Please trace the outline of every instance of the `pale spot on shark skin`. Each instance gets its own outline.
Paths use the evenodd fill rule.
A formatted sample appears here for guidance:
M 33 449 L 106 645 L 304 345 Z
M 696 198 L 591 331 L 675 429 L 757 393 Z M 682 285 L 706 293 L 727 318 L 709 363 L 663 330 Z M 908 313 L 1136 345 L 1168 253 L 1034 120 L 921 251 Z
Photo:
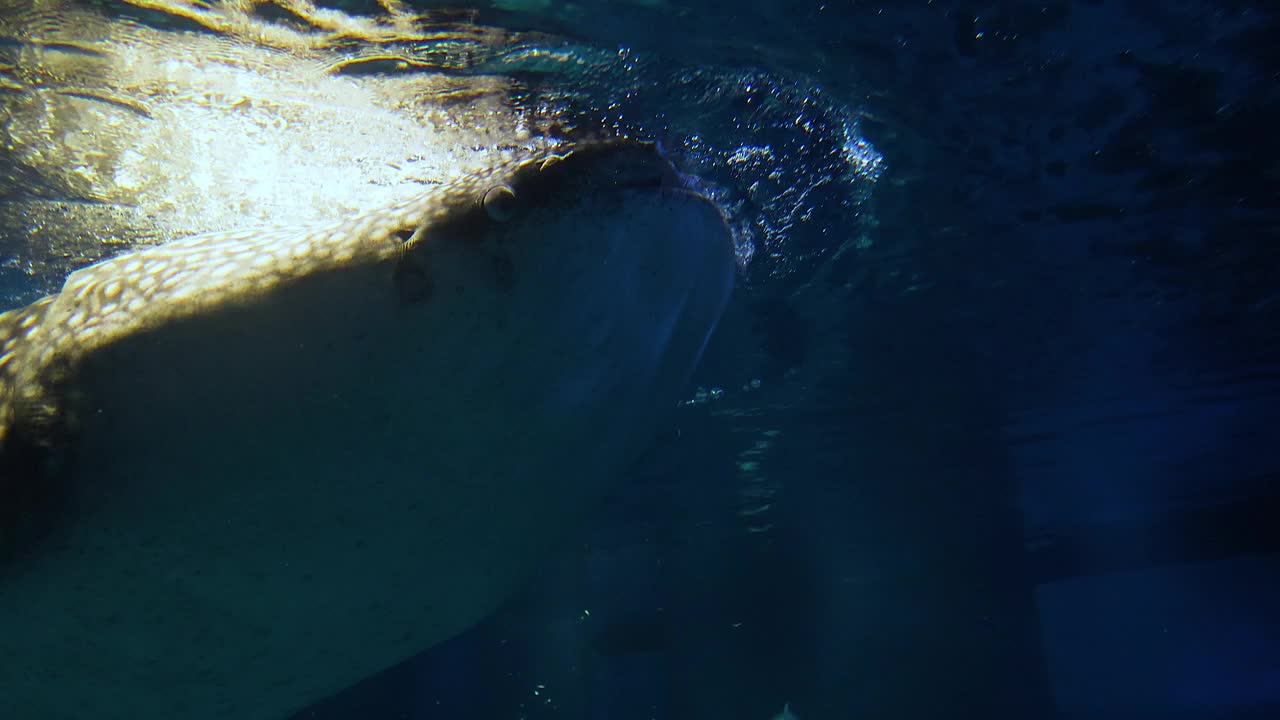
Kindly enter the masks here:
M 78 300 L 83 300 L 96 291 L 96 282 L 90 277 L 83 277 L 69 286 L 69 289 L 73 291 Z
M 227 261 L 219 264 L 207 272 L 212 278 L 219 279 L 227 277 L 238 270 L 239 264 L 233 261 Z
M 278 262 L 277 258 L 268 253 L 264 253 L 249 257 L 244 257 L 242 260 L 245 266 L 251 268 L 256 271 L 262 271 L 268 268 L 275 266 Z

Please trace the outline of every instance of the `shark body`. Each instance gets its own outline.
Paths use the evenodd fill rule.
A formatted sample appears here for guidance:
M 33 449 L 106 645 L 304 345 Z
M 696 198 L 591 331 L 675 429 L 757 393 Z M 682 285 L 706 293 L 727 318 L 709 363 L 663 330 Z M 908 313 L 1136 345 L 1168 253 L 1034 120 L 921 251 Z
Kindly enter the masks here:
M 71 274 L 61 292 L 0 317 L 0 653 L 0 717 L 277 720 L 464 629 L 494 609 L 581 517 L 644 443 L 655 420 L 675 402 L 729 296 L 735 270 L 730 232 L 714 204 L 679 183 L 670 165 L 649 145 L 619 140 L 503 163 L 408 200 L 333 222 L 199 235 L 116 257 Z

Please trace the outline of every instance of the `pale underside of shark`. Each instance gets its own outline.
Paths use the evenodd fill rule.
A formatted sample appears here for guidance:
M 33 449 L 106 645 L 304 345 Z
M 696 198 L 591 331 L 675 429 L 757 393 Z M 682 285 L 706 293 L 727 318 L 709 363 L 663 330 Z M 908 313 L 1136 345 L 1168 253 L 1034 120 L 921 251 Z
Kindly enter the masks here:
M 111 239 L 173 241 L 129 252 L 72 273 L 59 293 L 0 316 L 0 718 L 55 720 L 277 720 L 454 634 L 490 613 L 573 528 L 647 440 L 657 417 L 674 405 L 730 293 L 735 270 L 731 235 L 717 206 L 687 185 L 652 146 L 636 142 L 538 143 L 501 102 L 502 79 L 474 78 L 476 96 L 448 77 L 345 77 L 320 50 L 280 51 L 81 16 L 51 24 L 43 8 L 66 2 L 5 0 L 0 8 L 36 7 L 4 18 L 0 98 L 9 153 L 0 164 L 2 222 L 55 268 Z M 201 3 L 178 3 L 213 24 Z M 63 238 L 66 250 L 51 252 L 48 238 Z

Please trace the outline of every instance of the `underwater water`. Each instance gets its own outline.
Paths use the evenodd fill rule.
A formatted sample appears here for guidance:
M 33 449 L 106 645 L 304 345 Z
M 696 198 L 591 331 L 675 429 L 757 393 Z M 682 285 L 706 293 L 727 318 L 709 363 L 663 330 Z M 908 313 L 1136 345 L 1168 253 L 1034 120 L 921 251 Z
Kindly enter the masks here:
M 727 221 L 736 285 L 687 382 L 651 426 L 591 399 L 592 418 L 638 445 L 632 459 L 608 470 L 594 502 L 555 543 L 530 540 L 526 574 L 461 632 L 420 650 L 388 652 L 383 672 L 353 677 L 345 691 L 313 697 L 292 718 L 593 718 L 1259 718 L 1280 716 L 1280 139 L 1278 11 L 1264 2 L 812 2 L 631 0 L 616 2 L 82 2 L 114 27 L 148 27 L 143 55 L 249 70 L 235 77 L 183 76 L 164 86 L 130 60 L 101 82 L 75 63 L 132 45 L 105 30 L 58 37 L 63 2 L 31 15 L 28 2 L 9 0 L 0 52 L 6 143 L 0 215 L 0 290 L 8 310 L 57 290 L 68 272 L 122 251 L 205 231 L 333 221 L 524 156 L 614 137 L 655 142 L 688 191 L 710 199 Z M 221 102 L 258 125 L 173 128 L 168 153 L 136 140 L 129 128 Z M 421 558 L 387 551 L 369 565 L 386 569 L 354 594 L 380 598 L 432 592 L 401 578 Z M 110 146 L 143 148 L 103 160 L 73 131 L 91 119 Z M 320 8 L 340 8 L 347 18 L 416 17 L 431 32 L 334 20 Z M 216 34 L 275 54 L 260 57 L 190 40 Z M 316 644 L 345 633 L 341 614 L 311 623 Z M 35 85 L 65 90 L 47 105 L 26 103 Z M 344 88 L 384 93 L 376 115 Z M 70 694 L 82 678 L 69 666 L 59 680 Z M 306 676 L 310 655 L 290 671 Z

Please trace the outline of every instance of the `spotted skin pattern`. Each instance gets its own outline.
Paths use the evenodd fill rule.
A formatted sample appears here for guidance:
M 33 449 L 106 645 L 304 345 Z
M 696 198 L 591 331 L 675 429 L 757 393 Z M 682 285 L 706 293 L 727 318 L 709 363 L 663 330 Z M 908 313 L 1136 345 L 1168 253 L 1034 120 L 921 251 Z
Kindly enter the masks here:
M 202 234 L 112 258 L 70 274 L 60 293 L 0 316 L 0 450 L 13 425 L 25 421 L 21 413 L 55 413 L 56 398 L 48 397 L 49 368 L 69 364 L 125 336 L 195 315 L 208 308 L 251 304 L 277 286 L 314 274 L 359 264 L 370 264 L 399 258 L 414 245 L 430 239 L 420 230 L 441 223 L 451 216 L 479 209 L 487 190 L 504 186 L 518 172 L 542 169 L 563 156 L 547 153 L 497 166 L 430 190 L 419 197 L 342 221 L 303 228 L 254 229 Z

